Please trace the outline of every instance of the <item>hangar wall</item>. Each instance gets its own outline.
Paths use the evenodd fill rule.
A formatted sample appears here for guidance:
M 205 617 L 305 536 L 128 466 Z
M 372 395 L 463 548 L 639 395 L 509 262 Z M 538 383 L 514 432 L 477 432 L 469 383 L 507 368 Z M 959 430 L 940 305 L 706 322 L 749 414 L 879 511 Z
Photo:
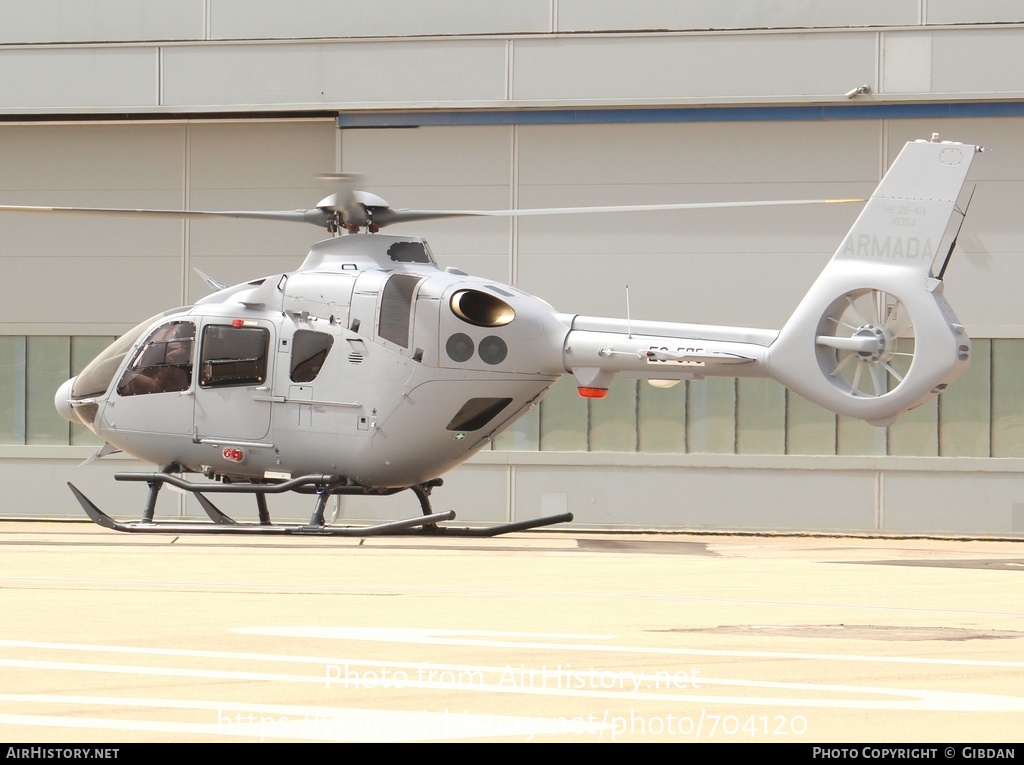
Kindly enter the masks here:
M 0 61 L 12 75 L 0 87 L 0 203 L 150 207 L 290 209 L 310 206 L 325 193 L 314 175 L 330 169 L 367 172 L 372 190 L 400 207 L 502 207 L 867 195 L 905 140 L 931 135 L 988 145 L 971 176 L 978 187 L 946 293 L 978 343 L 970 373 L 939 401 L 882 430 L 822 413 L 776 387 L 693 382 L 655 401 L 647 387 L 618 382 L 609 401 L 585 404 L 563 385 L 536 412 L 448 478 L 436 501 L 466 520 L 516 519 L 569 509 L 587 526 L 1024 534 L 1022 490 L 1024 329 L 1015 289 L 1021 281 L 1022 120 L 1018 22 L 1001 3 L 820 3 L 794 3 L 784 17 L 705 3 L 638 3 L 627 19 L 617 4 L 568 2 L 498 3 L 389 3 L 397 27 L 351 3 L 296 3 L 286 19 L 276 5 L 209 1 L 187 3 L 170 19 L 160 3 L 132 3 L 133 12 L 78 20 L 59 15 L 57 1 L 3 10 Z M 296 227 L 235 222 L 120 221 L 7 216 L 0 248 L 6 281 L 0 312 L 0 467 L 5 490 L 0 515 L 78 514 L 62 483 L 71 478 L 114 514 L 137 514 L 142 493 L 108 479 L 133 463 L 117 458 L 73 469 L 96 448 L 52 413 L 52 390 L 106 341 L 146 316 L 207 294 L 193 266 L 229 283 L 294 268 L 317 232 Z M 427 236 L 442 263 L 517 284 L 565 311 L 622 317 L 627 283 L 634 317 L 778 328 L 850 225 L 857 209 L 636 214 L 621 220 L 470 221 L 402 227 Z M 382 517 L 417 510 L 413 497 L 338 500 L 342 517 Z M 182 497 L 163 497 L 162 513 L 196 512 Z M 850 103 L 842 93 L 864 83 L 873 93 Z M 283 503 L 301 518 L 307 501 Z M 748 109 L 710 114 L 706 105 Z

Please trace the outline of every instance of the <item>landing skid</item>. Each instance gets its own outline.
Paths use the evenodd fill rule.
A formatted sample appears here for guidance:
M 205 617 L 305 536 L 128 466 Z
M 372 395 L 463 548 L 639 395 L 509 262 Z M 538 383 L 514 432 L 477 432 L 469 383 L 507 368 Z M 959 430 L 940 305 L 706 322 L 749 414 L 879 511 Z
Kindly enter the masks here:
M 145 481 L 149 488 L 149 498 L 139 522 L 118 522 L 105 513 L 69 481 L 68 486 L 89 518 L 102 527 L 122 532 L 140 533 L 275 535 L 363 537 L 412 533 L 467 537 L 489 537 L 571 521 L 573 517 L 571 513 L 479 528 L 458 528 L 437 526 L 441 522 L 455 520 L 455 511 L 432 512 L 429 497 L 432 488 L 442 483 L 439 479 L 409 488 L 417 495 L 423 512 L 423 516 L 367 526 L 337 526 L 325 523 L 324 514 L 328 497 L 334 494 L 357 494 L 384 495 L 394 493 L 403 489 L 372 490 L 352 485 L 340 475 L 310 475 L 275 484 L 196 484 L 171 475 L 180 469 L 172 464 L 158 473 L 116 473 L 115 480 Z M 194 494 L 212 523 L 176 522 L 153 521 L 158 493 L 165 483 Z M 309 524 L 276 524 L 271 522 L 266 500 L 267 493 L 283 493 L 289 491 L 317 494 L 317 500 Z M 255 495 L 259 514 L 259 523 L 239 522 L 227 515 L 206 497 L 204 493 L 242 493 Z

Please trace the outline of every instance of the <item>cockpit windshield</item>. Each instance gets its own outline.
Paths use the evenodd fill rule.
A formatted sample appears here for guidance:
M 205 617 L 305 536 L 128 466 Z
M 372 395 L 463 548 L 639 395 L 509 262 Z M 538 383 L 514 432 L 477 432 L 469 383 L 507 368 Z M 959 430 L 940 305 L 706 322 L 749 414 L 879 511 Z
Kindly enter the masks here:
M 75 379 L 72 389 L 71 398 L 77 400 L 103 395 L 108 390 L 113 379 L 126 356 L 144 332 L 155 323 L 167 316 L 187 310 L 187 308 L 176 308 L 151 317 L 120 337 L 91 362 L 83 370 Z
M 178 320 L 162 324 L 148 336 L 123 374 L 117 386 L 117 393 L 122 396 L 185 391 L 191 386 L 192 372 L 192 353 L 195 336 L 195 323 Z

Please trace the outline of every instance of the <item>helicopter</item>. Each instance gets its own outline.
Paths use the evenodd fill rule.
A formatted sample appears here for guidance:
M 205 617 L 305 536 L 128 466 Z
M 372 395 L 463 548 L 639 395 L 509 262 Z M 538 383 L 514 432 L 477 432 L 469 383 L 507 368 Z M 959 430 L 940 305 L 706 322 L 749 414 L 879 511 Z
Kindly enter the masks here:
M 143 532 L 361 536 L 417 531 L 488 536 L 573 520 L 571 513 L 482 528 L 460 529 L 438 525 L 454 519 L 454 512 L 434 512 L 429 498 L 445 473 L 463 462 L 538 403 L 557 379 L 571 373 L 583 398 L 603 399 L 616 375 L 643 379 L 660 388 L 703 377 L 769 377 L 832 412 L 883 426 L 936 396 L 968 368 L 972 342 L 943 295 L 944 276 L 968 207 L 957 204 L 978 146 L 938 139 L 907 142 L 833 255 L 780 331 L 564 314 L 520 288 L 439 266 L 425 239 L 378 233 L 391 224 L 466 216 L 514 216 L 848 202 L 865 200 L 790 200 L 528 210 L 397 210 L 375 194 L 355 189 L 351 176 L 335 176 L 339 190 L 311 209 L 288 211 L 212 211 L 0 206 L 0 211 L 190 218 L 228 217 L 305 223 L 325 228 L 330 236 L 314 244 L 299 269 L 229 286 L 200 273 L 214 292 L 191 305 L 161 312 L 121 336 L 55 393 L 55 406 L 63 418 L 87 427 L 105 442 L 94 459 L 119 450 L 160 467 L 156 472 L 115 474 L 117 480 L 146 482 L 150 493 L 139 522 L 115 521 L 68 482 L 89 519 L 116 531 Z M 409 489 L 419 498 L 421 516 L 365 527 L 339 526 L 325 520 L 326 502 L 335 494 L 385 495 Z M 193 493 L 213 523 L 155 521 L 156 499 L 165 484 Z M 317 496 L 308 524 L 273 523 L 266 496 L 292 491 Z M 259 522 L 240 522 L 221 511 L 206 494 L 243 493 L 255 496 Z

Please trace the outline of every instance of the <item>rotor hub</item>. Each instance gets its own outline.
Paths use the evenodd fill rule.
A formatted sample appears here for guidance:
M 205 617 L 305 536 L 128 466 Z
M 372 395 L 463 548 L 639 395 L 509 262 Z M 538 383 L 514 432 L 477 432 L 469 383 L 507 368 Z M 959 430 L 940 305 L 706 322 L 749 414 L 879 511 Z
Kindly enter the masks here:
M 852 337 L 861 338 L 872 338 L 876 344 L 870 348 L 856 351 L 857 357 L 861 360 L 871 363 L 887 362 L 893 358 L 896 350 L 896 344 L 894 334 L 886 327 L 871 323 L 861 325 L 855 330 Z

